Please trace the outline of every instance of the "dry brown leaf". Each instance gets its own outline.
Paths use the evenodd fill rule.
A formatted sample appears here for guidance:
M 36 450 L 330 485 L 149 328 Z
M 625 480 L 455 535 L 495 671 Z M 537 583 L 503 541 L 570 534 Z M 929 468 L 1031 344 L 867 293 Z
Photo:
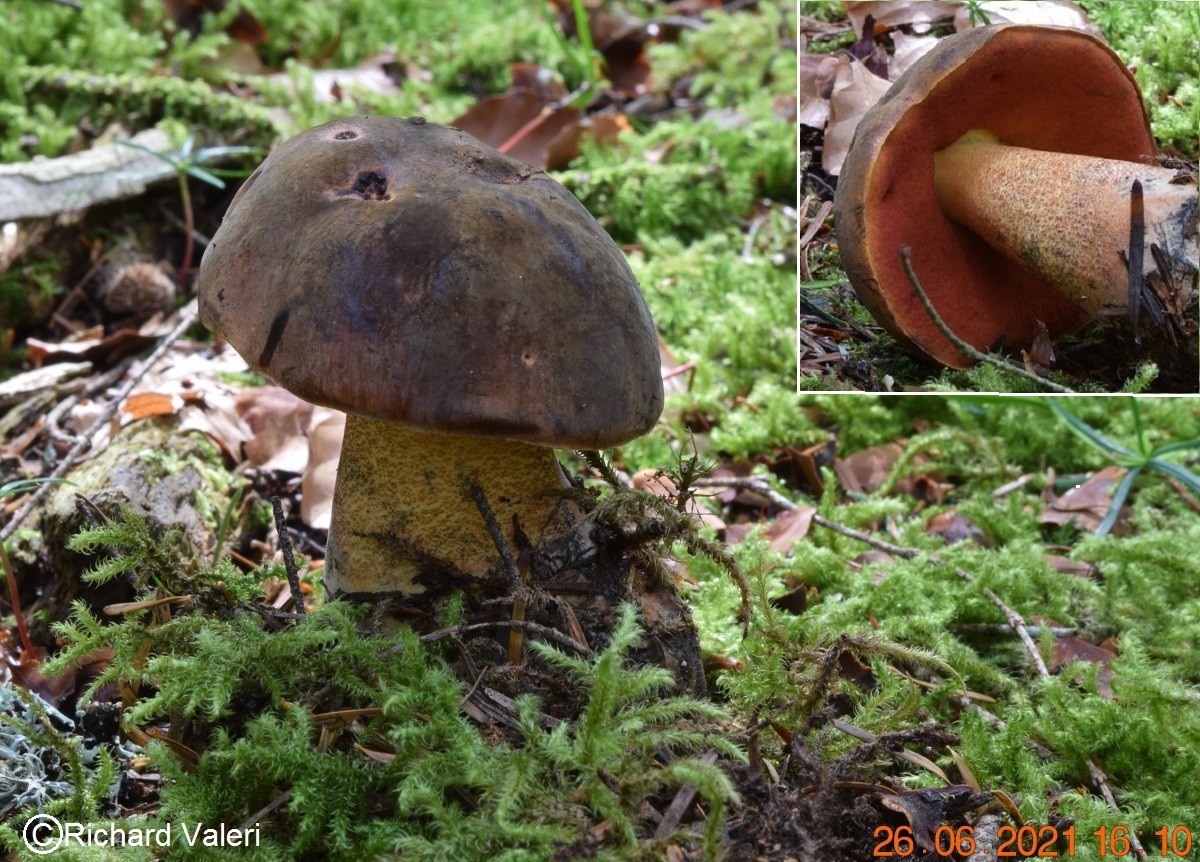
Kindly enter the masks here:
M 898 443 L 887 443 L 854 453 L 844 458 L 837 458 L 834 463 L 834 469 L 844 490 L 850 493 L 869 493 L 881 487 L 895 464 L 904 451 L 904 447 Z
M 860 36 L 848 49 L 850 56 L 862 62 L 871 73 L 883 78 L 889 78 L 888 72 L 889 58 L 886 50 L 876 42 L 875 35 L 876 31 L 873 17 L 869 14 L 863 22 Z
M 652 469 L 644 469 L 632 475 L 632 484 L 635 489 L 646 491 L 666 499 L 673 499 L 678 491 L 674 483 L 667 477 Z M 700 505 L 696 498 L 691 498 L 685 510 L 699 519 L 703 525 L 711 527 L 718 532 L 726 531 L 726 524 L 719 516 Z
M 581 140 L 587 136 L 602 142 L 611 140 L 632 127 L 623 114 L 588 115 L 576 108 L 557 104 L 566 94 L 548 71 L 529 64 L 517 64 L 512 71 L 513 85 L 503 94 L 484 98 L 450 123 L 509 156 L 543 170 L 563 168 L 579 155 Z
M 1039 518 L 1039 523 L 1057 525 L 1073 524 L 1082 531 L 1094 533 L 1111 508 L 1113 491 L 1127 472 L 1125 468 L 1113 465 L 1105 468 L 1093 475 L 1086 481 L 1049 503 Z
M 203 19 L 207 16 L 214 16 L 224 11 L 227 5 L 226 0 L 163 0 L 163 6 L 179 28 L 195 36 L 199 35 L 203 28 Z M 265 27 L 244 8 L 239 8 L 232 20 L 225 27 L 224 32 L 232 39 L 238 42 L 253 46 L 261 45 L 267 41 L 269 34 Z
M 490 146 L 498 149 L 513 138 L 519 131 L 538 118 L 544 109 L 555 100 L 542 93 L 529 89 L 515 87 L 504 93 L 483 98 L 464 113 L 450 122 L 451 126 L 467 132 Z
M 833 86 L 829 109 L 829 120 L 825 135 L 822 162 L 823 169 L 832 175 L 838 175 L 848 152 L 856 128 L 863 115 L 886 93 L 890 86 L 890 82 L 873 74 L 862 64 L 845 56 L 840 56 L 835 70 Z
M 816 589 L 802 583 L 787 592 L 770 600 L 770 604 L 776 608 L 798 616 L 806 612 L 811 592 L 814 603 L 817 598 Z
M 310 526 L 321 529 L 329 529 L 334 488 L 345 425 L 345 414 L 322 406 L 314 406 L 308 432 L 309 455 L 301 490 L 301 518 Z
M 1043 368 L 1054 368 L 1057 362 L 1052 340 L 1045 324 L 1039 320 L 1036 324 L 1036 329 L 1033 342 L 1028 351 L 1022 351 L 1026 361 L 1027 370 L 1035 373 L 1037 365 Z M 1035 367 L 1030 367 L 1031 363 Z
M 764 528 L 762 534 L 769 542 L 772 550 L 785 555 L 791 551 L 793 544 L 805 538 L 808 534 L 816 508 L 805 506 L 787 510 Z
M 821 471 L 827 467 L 832 467 L 836 457 L 836 442 L 833 438 L 801 450 L 789 447 L 764 460 L 760 459 L 770 471 L 791 487 L 805 491 L 819 498 L 824 492 L 824 483 Z
M 871 549 L 859 553 L 854 559 L 855 563 L 860 566 L 877 565 L 889 565 L 895 562 L 895 558 L 890 553 L 875 549 Z
M 302 476 L 300 516 L 311 527 L 328 530 L 337 470 L 345 423 L 345 413 L 306 402 L 284 389 L 271 386 L 243 390 L 238 396 L 238 412 L 255 436 L 244 447 L 249 464 L 260 469 L 287 472 Z
M 107 336 L 103 336 L 101 327 L 95 327 L 78 337 L 58 343 L 44 341 L 31 337 L 25 340 L 28 351 L 27 357 L 34 368 L 39 368 L 48 363 L 67 360 L 86 360 L 101 366 L 108 366 L 127 354 L 139 351 L 153 343 L 153 337 L 130 329 L 121 329 Z
M 1056 671 L 1065 665 L 1074 662 L 1082 662 L 1101 665 L 1096 680 L 1097 690 L 1102 696 L 1116 700 L 1115 695 L 1111 687 L 1113 673 L 1110 668 L 1112 659 L 1116 657 L 1116 652 L 1090 643 L 1077 636 L 1054 638 L 1054 650 L 1051 662 L 1051 669 Z
M 613 115 L 585 115 L 575 123 L 567 125 L 552 139 L 545 155 L 546 168 L 551 170 L 564 168 L 580 154 L 583 138 L 590 138 L 598 142 L 603 143 L 614 140 L 623 132 L 631 130 L 632 126 L 623 113 Z
M 888 0 L 877 2 L 871 2 L 843 2 L 856 34 L 861 36 L 866 18 L 870 15 L 874 20 L 876 34 L 904 25 L 911 25 L 914 32 L 922 33 L 927 31 L 933 22 L 952 18 L 961 4 L 942 2 L 892 2 Z
M 244 447 L 245 454 L 251 465 L 261 469 L 278 470 L 300 474 L 307 459 L 307 444 L 301 443 L 299 454 L 288 456 L 281 454 L 292 448 L 292 438 L 302 439 L 311 415 L 312 405 L 303 401 L 289 391 L 277 386 L 246 388 L 236 395 L 236 407 L 238 414 L 255 436 Z
M 727 525 L 725 533 L 725 540 L 728 544 L 733 545 L 739 544 L 744 541 L 749 534 L 759 525 L 753 522 L 746 522 L 742 523 L 735 523 Z
M 968 518 L 962 515 L 956 509 L 949 509 L 930 518 L 925 529 L 928 534 L 941 536 L 947 545 L 954 544 L 965 541 L 971 541 L 981 545 L 985 545 L 985 538 L 982 530 Z
M 510 70 L 511 83 L 509 91 L 524 90 L 535 92 L 544 102 L 559 101 L 567 95 L 567 90 L 558 80 L 552 70 L 534 63 L 524 62 L 514 63 Z
M 923 852 L 918 854 L 918 859 L 926 852 L 931 853 L 935 850 L 938 833 L 943 823 L 947 800 L 955 797 L 963 785 L 951 786 L 942 769 L 924 756 L 901 748 L 896 754 L 900 758 L 913 763 L 940 777 L 949 787 L 933 787 L 881 796 L 880 801 L 883 806 L 903 814 L 910 825 L 913 839 Z
M 1073 560 L 1065 556 L 1053 554 L 1048 554 L 1044 556 L 1048 565 L 1055 571 L 1059 573 L 1072 575 L 1084 578 L 1093 578 L 1096 574 L 1096 567 L 1086 562 Z
M 922 56 L 936 45 L 939 39 L 932 36 L 916 36 L 907 34 L 901 31 L 892 32 L 892 38 L 894 50 L 888 69 L 888 77 L 890 81 L 895 81 Z
M 799 59 L 799 96 L 797 120 L 801 124 L 819 129 L 825 128 L 829 115 L 829 101 L 832 91 L 834 74 L 838 64 L 838 58 L 832 55 L 800 54 Z
M 991 24 L 1014 23 L 1065 27 L 1088 33 L 1103 39 L 1103 32 L 1090 22 L 1085 12 L 1075 3 L 1064 0 L 1020 0 L 1016 2 L 993 2 L 989 0 L 979 4 Z M 972 27 L 967 9 L 964 5 L 954 14 L 954 29 L 961 31 Z
M 251 432 L 237 414 L 236 404 L 237 386 L 221 379 L 222 374 L 243 373 L 249 369 L 246 363 L 234 350 L 226 345 L 220 352 L 210 354 L 206 347 L 181 344 L 179 351 L 169 353 L 147 373 L 133 390 L 131 397 L 150 392 L 158 396 L 179 397 L 184 403 L 177 412 L 180 432 L 201 431 L 235 460 L 241 461 L 241 446 L 251 438 Z
M 124 427 L 132 422 L 157 416 L 174 415 L 181 413 L 187 404 L 203 404 L 204 397 L 202 393 L 193 391 L 179 394 L 167 394 L 155 392 L 145 392 L 128 396 L 122 403 L 117 415 L 120 426 Z
M 354 743 L 355 748 L 372 760 L 385 765 L 393 762 L 396 756 L 394 753 L 375 750 L 367 748 L 358 743 Z

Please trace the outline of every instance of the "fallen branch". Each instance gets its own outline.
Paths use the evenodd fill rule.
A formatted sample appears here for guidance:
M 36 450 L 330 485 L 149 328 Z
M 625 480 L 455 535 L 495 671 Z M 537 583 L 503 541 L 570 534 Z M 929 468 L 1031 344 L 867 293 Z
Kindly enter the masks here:
M 95 147 L 77 154 L 51 159 L 0 166 L 0 221 L 48 217 L 105 203 L 140 196 L 152 185 L 174 179 L 177 173 L 173 167 L 153 155 L 113 143 Z M 149 149 L 164 150 L 170 146 L 169 135 L 158 129 L 151 129 L 135 135 L 133 140 Z

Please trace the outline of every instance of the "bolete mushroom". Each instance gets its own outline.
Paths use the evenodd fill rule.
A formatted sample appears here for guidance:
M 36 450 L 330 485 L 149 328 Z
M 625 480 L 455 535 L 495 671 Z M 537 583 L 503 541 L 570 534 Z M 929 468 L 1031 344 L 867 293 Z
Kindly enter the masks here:
M 968 30 L 943 39 L 901 77 L 860 122 L 841 173 L 835 199 L 838 243 L 846 271 L 862 302 L 901 343 L 945 365 L 962 368 L 971 363 L 938 329 L 921 304 L 903 269 L 899 248 L 909 245 L 913 267 L 938 313 L 953 332 L 978 349 L 1028 347 L 1042 321 L 1053 336 L 1078 327 L 1098 315 L 1124 312 L 1128 306 L 1129 276 L 1123 256 L 1129 252 L 1132 186 L 1139 179 L 1144 195 L 1145 240 L 1195 272 L 1197 189 L 1172 182 L 1176 172 L 1155 165 L 1156 148 L 1136 81 L 1114 52 L 1096 37 L 1062 27 L 999 25 Z M 1154 268 L 1153 256 L 1146 252 L 1146 269 Z
M 511 550 L 527 539 L 536 545 L 567 484 L 552 447 L 605 448 L 633 439 L 654 426 L 664 401 L 655 329 L 635 278 L 619 249 L 581 204 L 556 181 L 454 129 L 414 119 L 367 116 L 337 120 L 301 133 L 276 148 L 239 190 L 203 259 L 199 276 L 201 318 L 253 366 L 303 398 L 348 413 L 334 499 L 325 578 L 331 596 L 391 593 L 412 601 L 433 600 L 498 566 L 498 550 L 469 491 L 481 490 Z

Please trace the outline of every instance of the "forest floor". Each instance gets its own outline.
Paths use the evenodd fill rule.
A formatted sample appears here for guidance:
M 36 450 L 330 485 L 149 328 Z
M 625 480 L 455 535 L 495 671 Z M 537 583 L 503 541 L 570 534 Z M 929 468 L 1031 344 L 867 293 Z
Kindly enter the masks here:
M 0 124 L 0 156 L 15 167 L 111 145 L 168 166 L 165 185 L 65 213 L 13 216 L 0 253 L 0 398 L 0 555 L 11 564 L 0 632 L 0 841 L 14 859 L 42 858 L 21 832 L 34 815 L 142 834 L 173 827 L 172 855 L 193 859 L 866 860 L 888 855 L 968 860 L 975 844 L 1089 859 L 1122 854 L 1135 841 L 1151 856 L 1198 857 L 1185 842 L 1200 823 L 1200 593 L 1193 550 L 1200 546 L 1200 400 L 797 394 L 796 245 L 818 203 L 797 204 L 797 44 L 810 4 L 689 2 L 631 10 L 590 3 L 585 28 L 569 2 L 538 18 L 527 1 L 391 3 L 349 0 L 343 10 L 250 3 L 215 14 L 169 5 L 124 16 L 109 6 L 18 1 L 5 7 L 0 80 L 14 97 Z M 581 200 L 627 254 L 660 332 L 666 408 L 655 429 L 600 461 L 560 454 L 616 531 L 635 536 L 687 603 L 699 634 L 707 694 L 675 692 L 661 670 L 635 662 L 650 615 L 618 611 L 609 644 L 585 652 L 561 632 L 528 631 L 521 664 L 480 662 L 508 633 L 466 631 L 456 602 L 421 631 L 369 629 L 366 609 L 323 600 L 321 582 L 340 419 L 270 385 L 194 321 L 195 268 L 239 181 L 272 145 L 319 122 L 366 112 L 453 123 L 547 171 Z M 307 614 L 298 619 L 270 499 L 281 497 Z M 257 847 L 188 847 L 185 835 L 199 824 L 240 829 Z M 52 859 L 156 859 L 154 847 L 60 849 Z M 161 158 L 113 141 L 158 128 Z M 1003 390 L 1003 378 L 945 376 L 942 385 Z M 88 456 L 37 499 L 38 483 L 78 455 Z

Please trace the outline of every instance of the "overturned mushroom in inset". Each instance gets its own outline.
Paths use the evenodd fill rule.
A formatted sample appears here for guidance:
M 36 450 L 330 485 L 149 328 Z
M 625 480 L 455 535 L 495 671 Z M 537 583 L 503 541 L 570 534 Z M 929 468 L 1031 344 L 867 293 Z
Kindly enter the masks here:
M 650 430 L 662 410 L 663 394 L 655 329 L 639 288 L 620 250 L 574 197 L 543 173 L 498 153 L 462 132 L 414 118 L 362 117 L 339 120 L 304 132 L 279 146 L 239 191 L 201 264 L 201 318 L 260 370 L 305 399 L 348 413 L 335 494 L 325 578 L 330 595 L 397 596 L 424 608 L 500 568 L 498 550 L 471 495 L 480 490 L 513 554 L 538 543 L 569 485 L 551 447 L 595 449 L 621 444 Z
M 1156 148 L 1135 80 L 1111 49 L 1095 37 L 1070 29 L 1000 24 L 948 36 L 905 73 L 862 120 L 841 174 L 836 195 L 838 246 L 855 291 L 879 322 L 907 347 L 948 366 L 963 367 L 971 363 L 938 329 L 917 298 L 902 265 L 900 247 L 910 246 L 913 266 L 939 315 L 956 335 L 979 349 L 1028 347 L 1042 322 L 1053 336 L 1078 327 L 1097 316 L 1128 313 L 1131 203 L 1134 182 L 1139 180 L 1144 202 L 1145 270 L 1155 269 L 1152 243 L 1194 281 L 1197 257 L 1195 185 L 1177 184 L 1175 171 L 1155 165 Z

